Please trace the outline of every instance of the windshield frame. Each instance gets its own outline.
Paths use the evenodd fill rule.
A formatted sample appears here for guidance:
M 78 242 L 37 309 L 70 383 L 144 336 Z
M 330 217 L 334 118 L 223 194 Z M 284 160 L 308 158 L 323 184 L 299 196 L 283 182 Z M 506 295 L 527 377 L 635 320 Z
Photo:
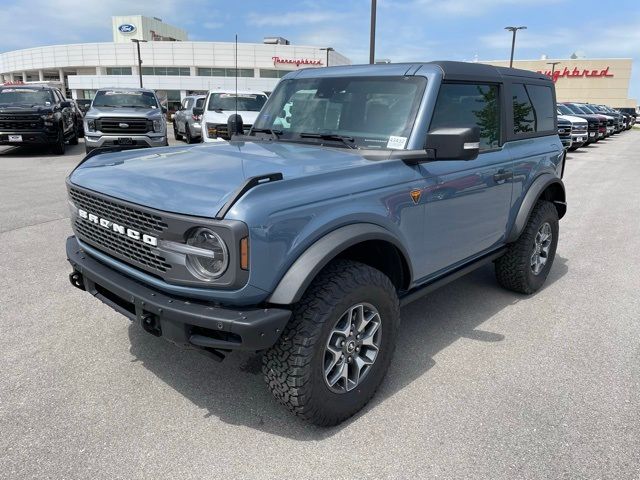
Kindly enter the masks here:
M 356 148 L 362 150 L 389 151 L 398 149 L 406 150 L 411 141 L 428 86 L 429 80 L 426 76 L 382 75 L 356 75 L 345 77 L 316 77 L 290 78 L 281 80 L 256 119 L 253 126 L 256 130 L 267 130 L 277 133 L 277 141 L 297 142 L 314 145 L 326 145 L 329 141 L 331 146 L 346 148 Z M 273 113 L 283 111 L 286 105 L 292 102 L 292 98 L 298 93 L 315 89 L 314 98 L 317 94 L 317 89 L 313 82 L 332 81 L 349 81 L 350 87 L 353 82 L 361 81 L 366 82 L 412 82 L 415 87 L 403 126 L 402 136 L 395 132 L 391 135 L 373 130 L 369 132 L 360 132 L 340 128 L 315 130 L 283 131 L 276 122 L 280 116 Z M 404 139 L 404 145 L 400 147 L 392 147 L 391 137 Z M 392 95 L 399 92 L 390 91 L 365 92 L 365 94 Z M 304 88 L 305 83 L 308 83 L 314 87 Z M 256 136 L 252 129 L 249 135 Z M 333 105 L 340 104 L 333 101 Z

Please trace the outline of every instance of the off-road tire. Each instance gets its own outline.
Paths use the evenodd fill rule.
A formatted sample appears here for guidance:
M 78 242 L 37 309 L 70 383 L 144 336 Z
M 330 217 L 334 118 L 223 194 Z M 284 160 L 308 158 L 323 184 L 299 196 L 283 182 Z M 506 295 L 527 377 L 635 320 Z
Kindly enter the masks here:
M 173 124 L 173 128 L 174 136 L 175 140 L 179 141 L 183 139 L 182 135 L 179 133 L 176 122 L 174 120 Z
M 54 154 L 59 155 L 63 155 L 65 152 L 65 144 L 64 131 L 62 127 L 63 126 L 59 126 L 58 133 L 58 137 L 56 142 L 52 144 L 51 149 Z
M 507 252 L 495 262 L 495 270 L 498 283 L 506 289 L 525 294 L 532 294 L 541 288 L 545 281 L 552 266 L 555 256 L 559 232 L 558 212 L 552 202 L 540 200 L 536 203 L 524 230 L 517 241 L 509 245 Z M 530 260 L 535 247 L 535 238 L 538 231 L 545 222 L 551 226 L 552 239 L 546 264 L 538 275 L 534 274 L 530 266 Z
M 267 384 L 276 400 L 300 417 L 316 425 L 329 426 L 338 424 L 350 417 L 364 407 L 374 394 L 383 379 L 392 358 L 400 320 L 399 303 L 396 291 L 389 278 L 379 271 L 364 264 L 346 260 L 336 260 L 326 266 L 312 283 L 300 301 L 294 306 L 293 315 L 277 344 L 268 350 L 263 357 L 263 373 Z M 378 354 L 370 370 L 353 390 L 342 393 L 331 391 L 325 380 L 323 367 L 325 347 L 330 333 L 339 319 L 349 308 L 360 302 L 368 302 L 376 308 L 380 315 L 382 332 Z

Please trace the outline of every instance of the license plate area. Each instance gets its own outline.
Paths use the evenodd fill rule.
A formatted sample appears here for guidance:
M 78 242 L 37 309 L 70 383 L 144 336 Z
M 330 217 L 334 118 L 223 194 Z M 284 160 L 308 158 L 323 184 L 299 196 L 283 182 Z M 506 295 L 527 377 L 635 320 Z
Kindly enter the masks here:
M 132 145 L 133 143 L 133 142 L 132 138 L 126 137 L 120 137 L 117 139 L 117 143 L 120 145 Z
M 8 141 L 11 142 L 22 142 L 23 140 L 22 135 L 8 135 Z

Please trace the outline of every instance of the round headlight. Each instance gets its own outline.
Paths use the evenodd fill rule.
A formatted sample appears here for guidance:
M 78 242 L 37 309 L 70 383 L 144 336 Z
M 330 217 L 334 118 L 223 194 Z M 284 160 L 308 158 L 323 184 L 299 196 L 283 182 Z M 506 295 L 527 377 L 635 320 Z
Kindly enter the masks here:
M 203 280 L 209 281 L 220 277 L 226 271 L 229 261 L 227 246 L 219 235 L 207 228 L 199 228 L 190 235 L 187 241 L 188 245 L 202 249 L 203 255 L 193 254 L 188 254 L 186 258 L 188 267 L 193 275 Z

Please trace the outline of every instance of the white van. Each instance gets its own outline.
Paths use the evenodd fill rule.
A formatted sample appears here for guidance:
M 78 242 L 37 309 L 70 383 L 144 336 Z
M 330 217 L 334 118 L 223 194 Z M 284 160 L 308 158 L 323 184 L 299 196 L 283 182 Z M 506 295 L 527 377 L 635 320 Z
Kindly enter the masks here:
M 238 91 L 237 93 L 233 90 L 224 90 L 216 89 L 208 92 L 203 108 L 204 109 L 201 121 L 203 142 L 217 142 L 229 139 L 227 123 L 229 117 L 237 112 L 242 117 L 245 133 L 249 130 L 253 124 L 259 112 L 267 99 L 267 95 L 263 92 L 255 91 Z

